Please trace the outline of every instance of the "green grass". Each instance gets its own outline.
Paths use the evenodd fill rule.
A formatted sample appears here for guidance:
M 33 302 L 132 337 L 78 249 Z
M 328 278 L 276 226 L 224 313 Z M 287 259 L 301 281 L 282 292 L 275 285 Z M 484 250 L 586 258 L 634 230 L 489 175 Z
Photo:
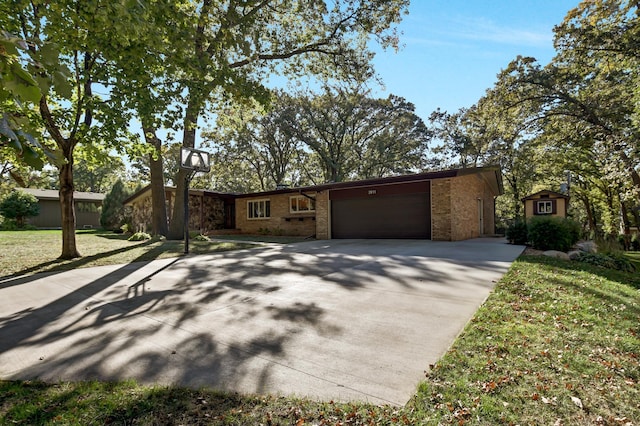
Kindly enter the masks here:
M 637 251 L 633 252 L 626 252 L 625 254 L 634 264 L 636 268 L 636 271 L 640 271 L 640 251 Z
M 517 260 L 443 358 L 429 370 L 412 400 L 404 407 L 379 406 L 361 403 L 342 404 L 284 397 L 244 395 L 178 387 L 144 387 L 131 382 L 115 383 L 88 382 L 49 384 L 38 382 L 0 382 L 0 424 L 180 424 L 299 425 L 460 424 L 487 425 L 503 424 L 614 425 L 636 424 L 640 418 L 640 275 L 609 270 L 584 264 L 540 257 L 524 256 Z
M 128 235 L 112 233 L 108 231 L 94 230 L 87 231 L 83 230 L 77 231 L 76 243 L 82 258 L 65 261 L 57 259 L 61 252 L 61 230 L 39 230 L 37 231 L 0 231 L 0 276 L 23 275 L 40 272 L 66 270 L 85 267 L 119 264 L 181 256 L 184 252 L 184 241 L 171 241 L 156 239 L 141 241 L 127 241 Z M 240 242 L 220 242 L 190 241 L 189 250 L 191 254 L 200 254 L 254 247 L 256 245 Z

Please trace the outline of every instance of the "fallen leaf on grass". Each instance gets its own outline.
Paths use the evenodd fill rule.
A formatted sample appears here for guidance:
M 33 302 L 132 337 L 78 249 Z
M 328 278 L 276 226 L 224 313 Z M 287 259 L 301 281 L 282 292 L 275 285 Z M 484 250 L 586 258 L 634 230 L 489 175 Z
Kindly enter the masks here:
M 571 399 L 575 405 L 581 409 L 583 409 L 583 404 L 580 398 L 579 398 L 572 396 L 571 395 Z
M 484 383 L 482 386 L 482 390 L 486 393 L 488 393 L 494 390 L 497 386 L 496 382 L 494 381 L 489 381 L 491 382 Z
M 557 397 L 550 398 L 542 397 L 541 399 L 543 403 L 552 405 L 556 405 L 556 401 Z

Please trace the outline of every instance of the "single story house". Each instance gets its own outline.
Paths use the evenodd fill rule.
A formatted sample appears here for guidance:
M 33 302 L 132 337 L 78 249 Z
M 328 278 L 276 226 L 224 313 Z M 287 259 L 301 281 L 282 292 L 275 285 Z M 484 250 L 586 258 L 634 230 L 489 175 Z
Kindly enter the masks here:
M 542 190 L 523 198 L 525 219 L 540 215 L 562 217 L 567 217 L 569 201 L 570 197 L 561 193 L 548 190 Z
M 503 193 L 501 172 L 498 167 L 481 167 L 450 170 L 348 182 L 333 183 L 304 187 L 279 189 L 247 194 L 224 194 L 211 191 L 193 190 L 190 194 L 190 228 L 205 232 L 215 229 L 232 229 L 249 234 L 268 233 L 280 235 L 314 236 L 319 239 L 346 238 L 414 238 L 453 241 L 495 234 L 495 198 Z M 149 223 L 151 210 L 150 191 L 148 187 L 130 197 L 125 203 L 134 209 L 134 225 Z M 167 196 L 167 204 L 171 205 L 171 197 Z M 167 195 L 176 189 L 167 188 Z
M 39 228 L 61 228 L 61 210 L 58 190 L 52 190 L 25 188 L 16 188 L 15 190 L 24 192 L 32 195 L 37 198 L 40 209 L 39 215 L 28 219 L 28 223 Z M 100 228 L 100 218 L 102 206 L 105 194 L 99 193 L 74 191 L 74 198 L 76 221 L 76 229 Z

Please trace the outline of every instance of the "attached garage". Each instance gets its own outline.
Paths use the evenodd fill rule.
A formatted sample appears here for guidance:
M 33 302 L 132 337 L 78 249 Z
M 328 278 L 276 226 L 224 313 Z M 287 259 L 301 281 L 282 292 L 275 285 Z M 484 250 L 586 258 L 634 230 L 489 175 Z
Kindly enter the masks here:
M 431 239 L 431 229 L 430 181 L 417 182 L 367 186 L 355 188 L 335 189 L 330 190 L 329 195 L 331 210 L 331 238 L 408 238 Z
M 447 241 L 455 241 L 495 234 L 495 198 L 503 193 L 500 168 L 486 167 L 437 171 L 356 181 L 331 183 L 303 187 L 281 188 L 270 191 L 235 195 L 236 229 L 240 232 L 249 234 L 262 233 L 281 235 L 301 235 L 319 239 L 346 238 L 360 239 L 367 238 L 427 239 Z M 257 208 L 260 214 L 250 214 Z

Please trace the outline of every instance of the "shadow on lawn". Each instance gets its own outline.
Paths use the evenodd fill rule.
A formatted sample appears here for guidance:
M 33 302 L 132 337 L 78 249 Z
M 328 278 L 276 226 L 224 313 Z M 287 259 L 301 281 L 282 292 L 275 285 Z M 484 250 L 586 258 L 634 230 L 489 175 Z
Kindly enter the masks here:
M 84 266 L 96 260 L 123 253 L 137 248 L 151 245 L 159 241 L 155 239 L 151 239 L 141 243 L 104 252 L 71 260 L 56 259 L 33 266 L 2 278 L 0 282 L 0 289 L 29 282 L 38 278 L 33 276 L 23 276 L 34 273 L 44 273 L 59 272 L 76 269 Z M 139 261 L 154 260 L 162 253 L 166 251 L 166 248 L 160 246 L 151 249 L 143 254 L 141 258 L 135 260 Z
M 119 383 L 90 382 L 68 385 L 66 390 L 57 384 L 49 384 L 39 381 L 17 382 L 0 382 L 0 394 L 7 409 L 4 417 L 4 421 L 22 424 L 41 424 L 68 419 L 70 413 L 88 411 L 95 415 L 93 424 L 133 424 L 138 421 L 157 424 L 204 424 L 219 423 L 230 416 L 234 418 L 246 417 L 248 422 L 258 421 L 251 416 L 251 411 L 272 401 L 264 397 L 239 395 L 208 390 L 194 390 L 186 388 L 168 387 L 152 387 L 141 390 L 131 382 Z M 290 413 L 285 412 L 285 416 L 290 417 L 294 423 L 299 417 L 295 411 Z M 33 410 L 34 403 L 46 408 Z
M 640 273 L 636 272 L 632 273 L 601 267 L 578 261 L 565 261 L 544 256 L 529 256 L 522 256 L 518 259 L 525 262 L 546 265 L 551 265 L 569 270 L 584 271 L 618 283 L 624 285 L 630 286 L 640 290 Z
M 101 276 L 84 276 L 66 286 L 68 291 L 31 301 L 25 297 L 0 319 L 0 373 L 6 378 L 58 380 L 113 380 L 132 378 L 144 383 L 175 383 L 195 388 L 210 386 L 220 390 L 256 393 L 270 391 L 283 373 L 282 360 L 290 358 L 287 377 L 298 377 L 301 383 L 308 379 L 313 363 L 294 356 L 298 345 L 307 344 L 306 336 L 319 336 L 318 342 L 330 344 L 336 358 L 350 356 L 355 343 L 339 346 L 332 342 L 360 338 L 358 327 L 349 330 L 341 318 L 357 320 L 352 314 L 333 311 L 345 309 L 338 301 L 351 293 L 369 297 L 360 303 L 355 295 L 354 303 L 365 304 L 387 294 L 412 296 L 421 294 L 427 287 L 433 294 L 448 293 L 451 286 L 459 286 L 459 292 L 468 291 L 468 282 L 450 283 L 450 276 L 463 274 L 471 276 L 479 269 L 495 270 L 495 263 L 502 261 L 501 248 L 511 248 L 497 244 L 494 251 L 479 251 L 473 244 L 466 248 L 466 259 L 474 258 L 473 268 L 452 262 L 463 248 L 460 244 L 430 243 L 427 252 L 424 241 L 404 241 L 390 254 L 385 244 L 369 244 L 364 250 L 361 243 L 346 241 L 307 244 L 227 252 L 224 256 L 206 255 L 195 258 L 182 257 L 163 263 L 136 262 L 101 271 Z M 346 385 L 361 372 L 342 371 L 320 378 L 334 386 Z M 376 372 L 381 382 L 396 375 L 395 370 L 378 367 L 375 357 L 357 362 Z M 332 295 L 324 305 L 309 298 L 315 291 Z M 451 264 L 448 268 L 437 268 L 432 260 L 435 256 Z M 488 279 L 473 286 L 492 287 Z M 163 274 L 158 274 L 159 265 L 164 265 Z M 294 280 L 282 280 L 286 276 L 298 277 Z M 399 315 L 393 309 L 387 315 Z M 404 333 L 414 333 L 409 326 Z
M 636 289 L 640 289 L 640 276 L 636 273 L 632 273 L 609 269 L 575 261 L 565 261 L 542 256 L 522 256 L 519 260 L 529 263 L 560 268 L 572 271 L 581 271 L 598 276 L 626 287 Z M 575 280 L 554 278 L 553 280 L 559 285 L 566 287 L 571 287 L 582 293 L 588 294 L 604 302 L 614 305 L 624 305 L 631 312 L 640 315 L 640 310 L 633 304 L 629 302 L 630 295 L 621 286 L 614 290 L 604 291 L 600 287 L 592 286 L 588 286 Z

